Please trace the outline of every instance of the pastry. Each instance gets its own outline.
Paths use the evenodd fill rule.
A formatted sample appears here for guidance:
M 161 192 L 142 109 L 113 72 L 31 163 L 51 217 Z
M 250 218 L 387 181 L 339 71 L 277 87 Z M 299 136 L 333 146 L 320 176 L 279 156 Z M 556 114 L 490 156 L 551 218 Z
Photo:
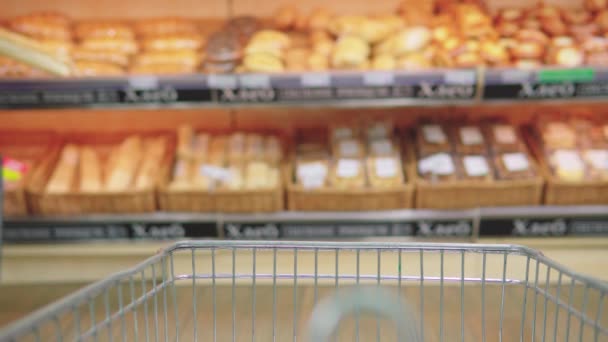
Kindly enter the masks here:
M 132 40 L 135 36 L 133 29 L 128 24 L 119 22 L 106 22 L 102 21 L 98 22 L 92 21 L 89 21 L 76 24 L 74 30 L 76 37 L 81 40 L 85 40 L 91 38 L 112 38 Z
M 122 67 L 126 67 L 129 62 L 129 58 L 127 54 L 121 52 L 113 51 L 103 51 L 91 50 L 86 48 L 80 47 L 75 47 L 71 54 L 73 59 L 77 61 L 105 63 L 113 64 Z
M 175 50 L 173 51 L 158 51 L 141 53 L 134 57 L 133 64 L 141 66 L 156 65 L 179 65 L 181 64 L 188 67 L 195 68 L 200 64 L 200 56 L 195 51 L 189 50 Z
M 282 61 L 274 55 L 266 53 L 255 53 L 246 55 L 244 59 L 242 64 L 246 71 L 251 72 L 260 72 L 264 73 L 281 72 L 285 70 L 285 67 Z
M 570 182 L 579 182 L 585 180 L 585 165 L 578 151 L 572 150 L 558 149 L 549 154 L 549 162 L 555 174 L 560 180 Z
M 207 43 L 205 49 L 206 57 L 206 61 L 217 63 L 225 63 L 234 62 L 241 58 L 242 54 L 242 47 L 235 32 L 226 31 L 220 31 L 212 34 L 208 37 Z
M 591 14 L 587 11 L 583 9 L 571 9 L 562 12 L 562 16 L 564 20 L 567 24 L 574 25 L 579 25 L 588 23 L 592 18 Z
M 363 39 L 353 36 L 345 36 L 340 38 L 337 42 L 331 58 L 332 66 L 339 69 L 354 69 L 366 64 L 370 52 L 370 47 Z
M 379 56 L 375 56 L 372 60 L 371 67 L 374 70 L 393 70 L 395 69 L 397 65 L 397 61 L 396 60 L 393 56 L 389 55 L 377 55 Z
M 80 46 L 85 49 L 92 51 L 111 51 L 120 53 L 130 55 L 134 54 L 138 52 L 138 46 L 136 42 L 132 40 L 128 39 L 116 38 L 89 38 L 81 42 Z
M 327 30 L 333 17 L 333 15 L 330 11 L 325 8 L 318 8 L 313 10 L 307 20 L 307 29 L 312 31 L 319 30 Z
M 7 25 L 13 31 L 38 39 L 51 39 L 67 41 L 71 39 L 71 33 L 69 29 L 69 20 L 64 15 L 53 12 L 37 12 L 16 17 L 8 20 Z
M 544 143 L 547 148 L 555 149 L 562 148 L 574 148 L 577 143 L 577 138 L 576 133 L 573 128 L 566 123 L 557 121 L 552 121 L 545 124 L 541 131 L 541 136 Z
M 97 62 L 81 61 L 76 61 L 73 66 L 73 71 L 75 76 L 83 77 L 102 76 L 117 76 L 124 75 L 124 69 L 114 64 L 108 63 Z
M 608 1 L 604 0 L 584 0 L 584 5 L 587 10 L 594 12 L 600 11 L 606 9 L 608 6 Z
M 259 22 L 256 18 L 249 16 L 241 16 L 230 19 L 226 24 L 225 27 L 225 31 L 233 32 L 236 36 L 239 42 L 243 43 L 248 41 L 260 28 L 261 26 Z
M 530 60 L 538 60 L 542 58 L 544 54 L 544 46 L 536 42 L 528 41 L 520 41 L 519 44 L 512 49 L 511 52 L 513 56 L 519 59 Z
M 196 33 L 199 31 L 196 25 L 193 21 L 184 18 L 170 17 L 162 17 L 158 18 L 152 18 L 140 20 L 135 23 L 135 30 L 138 35 L 142 37 L 149 37 L 179 34 L 189 34 Z
M 574 67 L 582 65 L 585 61 L 585 54 L 579 48 L 572 46 L 568 47 L 558 48 L 551 52 L 550 56 L 548 56 L 548 60 L 549 64 L 568 67 Z
M 280 183 L 279 176 L 279 170 L 275 167 L 271 167 L 268 163 L 260 161 L 253 161 L 246 164 L 245 171 L 245 181 L 244 188 L 248 190 L 271 189 L 278 187 Z
M 180 51 L 187 50 L 199 50 L 203 45 L 203 39 L 197 34 L 182 34 L 178 35 L 171 35 L 145 38 L 142 42 L 142 49 L 150 51 L 159 51 L 176 50 Z
M 294 28 L 297 19 L 299 15 L 298 11 L 296 7 L 292 5 L 286 5 L 277 9 L 273 16 L 272 16 L 275 27 L 280 30 L 289 30 Z
M 587 166 L 589 173 L 589 178 L 599 180 L 608 180 L 608 149 L 589 149 L 583 151 L 582 155 L 585 162 Z

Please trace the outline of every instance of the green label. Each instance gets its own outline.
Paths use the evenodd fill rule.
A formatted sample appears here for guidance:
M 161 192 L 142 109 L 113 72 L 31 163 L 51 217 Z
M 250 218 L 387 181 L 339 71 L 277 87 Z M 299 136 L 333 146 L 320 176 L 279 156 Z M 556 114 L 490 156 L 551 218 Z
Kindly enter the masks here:
M 570 69 L 548 70 L 540 70 L 538 74 L 538 79 L 540 83 L 548 83 L 571 82 L 589 82 L 594 80 L 594 70 L 590 68 L 574 68 Z

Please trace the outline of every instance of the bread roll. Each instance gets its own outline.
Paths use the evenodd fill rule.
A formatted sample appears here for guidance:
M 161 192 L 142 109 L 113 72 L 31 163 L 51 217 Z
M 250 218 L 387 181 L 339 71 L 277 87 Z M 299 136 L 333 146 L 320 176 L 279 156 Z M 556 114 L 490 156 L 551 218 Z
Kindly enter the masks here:
M 78 165 L 79 155 L 78 147 L 70 144 L 65 146 L 62 151 L 58 162 L 46 186 L 46 192 L 51 194 L 60 193 L 67 193 L 72 189 Z
M 95 150 L 90 147 L 80 147 L 80 164 L 79 162 L 80 170 L 79 175 L 80 179 L 79 190 L 82 192 L 98 192 L 102 190 L 102 171 L 99 158 Z

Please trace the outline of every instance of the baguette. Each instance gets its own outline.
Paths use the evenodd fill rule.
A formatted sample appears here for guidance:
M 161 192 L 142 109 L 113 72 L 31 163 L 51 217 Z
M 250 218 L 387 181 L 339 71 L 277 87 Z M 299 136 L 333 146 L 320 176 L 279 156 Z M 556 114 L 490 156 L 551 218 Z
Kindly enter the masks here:
M 46 193 L 68 193 L 72 188 L 78 163 L 79 155 L 78 147 L 74 145 L 68 145 L 62 150 L 60 158 L 51 177 L 46 187 Z
M 131 136 L 123 141 L 115 150 L 115 160 L 109 171 L 105 186 L 105 190 L 110 191 L 126 191 L 132 184 L 142 157 L 142 142 L 140 137 L 136 136 Z
M 159 165 L 161 165 L 166 146 L 164 138 L 154 138 L 156 139 L 151 139 L 145 147 L 141 166 L 135 181 L 135 189 L 139 190 L 151 188 L 155 185 L 155 177 Z
M 96 151 L 91 147 L 81 147 L 80 152 L 80 179 L 79 190 L 82 192 L 97 192 L 102 189 L 101 170 L 100 162 Z

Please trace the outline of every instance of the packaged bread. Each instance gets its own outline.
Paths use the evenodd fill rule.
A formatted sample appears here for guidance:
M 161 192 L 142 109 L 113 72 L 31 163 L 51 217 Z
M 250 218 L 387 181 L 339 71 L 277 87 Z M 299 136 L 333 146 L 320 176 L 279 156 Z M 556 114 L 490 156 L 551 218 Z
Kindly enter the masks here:
M 588 169 L 590 179 L 599 180 L 603 181 L 608 180 L 608 149 L 588 149 L 583 151 L 582 155 Z
M 515 126 L 505 123 L 493 123 L 487 125 L 485 127 L 492 149 L 495 153 L 502 152 L 512 152 L 523 151 L 523 139 L 519 134 Z
M 53 12 L 36 12 L 12 18 L 7 22 L 7 26 L 14 31 L 38 39 L 46 39 L 71 40 L 71 33 L 69 29 L 69 19 L 62 14 Z
M 80 192 L 98 192 L 102 190 L 102 170 L 97 152 L 92 147 L 86 146 L 80 147 L 79 178 L 80 180 L 78 188 Z
M 451 151 L 451 146 L 446 131 L 442 125 L 438 124 L 422 124 L 416 128 L 416 142 L 419 155 L 424 156 L 435 153 L 442 152 L 447 152 Z
M 453 156 L 450 153 L 440 152 L 421 157 L 418 161 L 417 166 L 419 176 L 428 181 L 434 182 L 441 181 L 453 181 L 459 179 L 459 173 Z
M 340 189 L 360 188 L 366 186 L 365 165 L 361 159 L 353 158 L 338 158 L 332 166 L 331 177 L 331 186 Z
M 360 140 L 356 139 L 342 139 L 334 142 L 333 149 L 333 155 L 340 158 L 360 158 L 364 156 L 366 152 L 364 146 Z
M 402 185 L 404 180 L 403 173 L 403 168 L 401 160 L 398 156 L 392 155 L 394 156 L 370 157 L 367 158 L 367 174 L 369 177 L 369 183 L 371 187 L 378 188 L 387 188 Z
M 81 46 L 77 46 L 72 50 L 71 55 L 73 59 L 77 61 L 92 62 L 108 64 L 113 64 L 122 67 L 126 67 L 129 63 L 129 56 L 125 53 L 114 51 L 104 51 L 90 50 Z
M 130 39 L 118 38 L 89 38 L 82 41 L 80 45 L 83 48 L 92 51 L 112 51 L 128 55 L 132 55 L 138 52 L 139 49 L 136 41 Z
M 79 23 L 74 26 L 74 31 L 77 38 L 83 40 L 90 38 L 110 38 L 127 39 L 131 40 L 135 38 L 134 30 L 127 23 L 107 21 L 87 21 Z
M 462 172 L 462 179 L 481 181 L 491 181 L 494 177 L 494 173 L 491 164 L 486 155 L 478 154 L 468 154 L 458 157 L 458 158 Z
M 69 144 L 62 149 L 59 159 L 51 176 L 46 186 L 46 193 L 66 193 L 73 189 L 75 179 L 80 155 L 79 154 L 78 146 Z
M 548 152 L 548 158 L 549 164 L 555 176 L 562 181 L 573 182 L 580 182 L 584 180 L 586 176 L 586 168 L 579 151 L 572 149 L 559 149 Z
M 528 179 L 533 177 L 537 174 L 534 165 L 531 160 L 529 155 L 525 152 L 505 152 L 496 154 L 494 161 L 497 177 L 500 179 L 508 180 L 523 179 Z
M 279 180 L 279 171 L 278 167 L 272 166 L 269 163 L 261 161 L 249 161 L 245 167 L 245 189 L 249 190 L 268 189 L 272 189 L 278 187 L 280 183 Z
M 175 34 L 189 34 L 196 33 L 199 31 L 196 23 L 188 19 L 173 17 L 165 17 L 163 18 L 152 18 L 140 20 L 135 24 L 135 29 L 137 34 L 142 37 L 159 36 Z
M 483 154 L 487 153 L 486 145 L 487 144 L 481 127 L 473 124 L 468 124 L 466 125 L 459 125 L 453 128 L 453 139 L 456 145 L 456 152 L 463 154 Z
M 162 165 L 164 156 L 166 152 L 166 140 L 161 137 L 145 140 L 141 165 L 137 171 L 137 175 L 135 179 L 134 186 L 135 190 L 150 189 L 156 184 L 156 179 L 159 165 Z
M 107 175 L 105 182 L 105 190 L 110 191 L 126 191 L 132 186 L 136 173 L 138 167 L 141 161 L 142 153 L 142 139 L 138 136 L 131 136 L 126 139 L 112 151 L 113 155 L 109 164 Z

